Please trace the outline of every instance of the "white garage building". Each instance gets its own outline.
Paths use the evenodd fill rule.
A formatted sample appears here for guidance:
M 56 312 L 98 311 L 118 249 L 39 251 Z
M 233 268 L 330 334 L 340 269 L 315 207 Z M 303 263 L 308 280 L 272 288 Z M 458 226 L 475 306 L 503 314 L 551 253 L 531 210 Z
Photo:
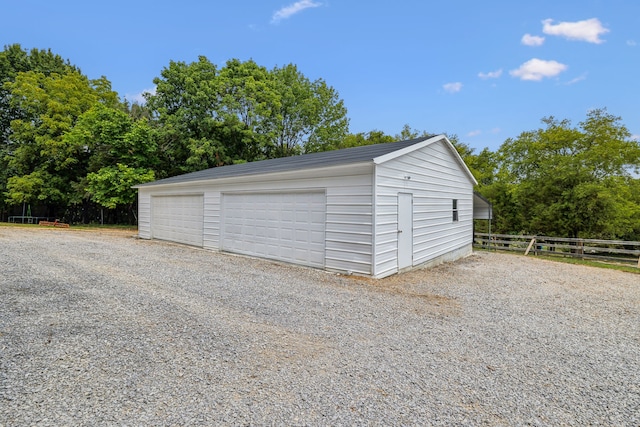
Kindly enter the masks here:
M 161 239 L 211 249 L 273 259 L 340 272 L 366 275 L 381 278 L 415 266 L 457 259 L 471 253 L 473 233 L 473 187 L 476 181 L 448 139 L 443 135 L 398 142 L 372 145 L 207 169 L 136 186 L 139 192 L 139 237 L 147 239 Z

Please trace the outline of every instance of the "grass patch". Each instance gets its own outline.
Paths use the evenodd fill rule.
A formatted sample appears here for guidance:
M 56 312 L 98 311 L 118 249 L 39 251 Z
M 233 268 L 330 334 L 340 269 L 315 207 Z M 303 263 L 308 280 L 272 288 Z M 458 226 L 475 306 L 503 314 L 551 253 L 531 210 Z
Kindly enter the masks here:
M 137 231 L 138 228 L 137 225 L 114 225 L 108 224 L 110 225 L 90 224 L 72 224 L 71 227 L 78 229 L 84 229 L 89 230 L 93 229 L 106 230 L 122 230 Z
M 106 230 L 104 231 L 112 230 L 137 231 L 137 225 L 114 225 L 110 224 L 106 225 L 94 224 L 71 224 L 70 227 L 77 230 Z M 39 228 L 51 228 L 36 224 L 0 222 L 0 226 L 7 227 Z
M 30 224 L 24 223 L 26 224 L 18 223 L 2 222 L 1 221 L 0 226 L 7 227 L 21 227 L 25 228 L 34 227 L 38 227 L 38 225 L 36 224 Z
M 537 255 L 534 257 L 541 259 L 552 261 L 561 262 L 572 264 L 583 265 L 601 268 L 612 269 L 631 273 L 640 274 L 640 268 L 630 265 L 619 264 L 602 261 L 590 260 L 586 260 L 577 258 L 541 255 Z
M 527 257 L 571 264 L 590 266 L 600 268 L 611 269 L 636 274 L 640 274 L 640 268 L 627 264 L 622 264 L 604 261 L 590 260 L 570 257 L 543 255 L 528 255 Z M 509 254 L 517 256 L 525 256 L 521 253 L 512 251 L 502 251 L 492 248 L 491 250 L 478 248 L 474 248 L 474 251 L 491 252 L 497 252 Z

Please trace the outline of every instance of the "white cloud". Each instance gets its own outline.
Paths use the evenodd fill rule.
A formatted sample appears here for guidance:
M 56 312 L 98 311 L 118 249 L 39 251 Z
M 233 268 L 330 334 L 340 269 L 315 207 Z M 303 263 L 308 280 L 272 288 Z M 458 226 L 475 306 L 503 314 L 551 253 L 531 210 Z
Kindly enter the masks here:
M 144 104 L 147 102 L 146 101 L 143 95 L 144 93 L 148 93 L 152 95 L 156 95 L 156 88 L 154 85 L 154 87 L 147 89 L 144 90 L 138 93 L 132 94 L 126 94 L 125 97 L 128 101 L 132 103 Z
M 451 82 L 453 83 L 448 83 L 443 85 L 443 89 L 447 92 L 452 93 L 456 93 L 461 91 L 463 84 L 460 82 Z
M 497 134 L 501 132 L 501 128 L 497 127 L 496 127 L 492 129 L 491 128 L 491 133 L 493 134 Z
M 286 19 L 304 10 L 309 8 L 313 8 L 321 6 L 321 3 L 315 2 L 312 0 L 300 0 L 288 6 L 286 6 L 280 9 L 273 14 L 271 22 L 273 24 L 277 23 L 284 19 Z
M 565 83 L 565 85 L 572 85 L 581 81 L 586 80 L 587 76 L 587 73 L 583 73 L 583 74 Z
M 626 44 L 631 47 L 635 47 L 637 44 L 638 43 L 634 40 L 628 40 L 627 39 Z
M 526 33 L 523 37 L 522 36 L 521 43 L 528 46 L 540 46 L 544 43 L 545 39 L 544 37 L 538 36 L 534 36 L 530 34 Z
M 468 137 L 474 137 L 479 135 L 483 133 L 482 132 L 481 130 L 475 130 L 468 133 L 467 134 Z
M 574 22 L 560 22 L 557 24 L 553 24 L 553 19 L 547 19 L 542 21 L 543 25 L 543 31 L 545 34 L 565 37 L 570 40 L 576 40 L 599 44 L 603 42 L 600 36 L 609 32 L 610 30 L 604 27 L 600 21 L 596 18 Z
M 550 61 L 534 58 L 522 64 L 518 69 L 510 71 L 511 75 L 519 78 L 522 80 L 539 81 L 543 79 L 556 76 L 567 69 L 567 65 L 558 62 L 553 60 Z
M 499 78 L 502 74 L 503 70 L 502 69 L 498 69 L 500 70 L 493 71 L 486 73 L 479 72 L 478 76 L 483 79 Z
M 640 134 L 635 134 L 631 136 L 632 141 L 633 140 L 640 141 Z

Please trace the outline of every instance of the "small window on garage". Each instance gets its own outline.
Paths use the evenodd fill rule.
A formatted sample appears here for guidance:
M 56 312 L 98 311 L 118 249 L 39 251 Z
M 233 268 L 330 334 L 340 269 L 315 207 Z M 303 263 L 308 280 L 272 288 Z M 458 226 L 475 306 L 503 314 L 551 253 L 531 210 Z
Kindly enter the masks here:
M 453 222 L 457 222 L 458 220 L 458 201 L 457 199 L 453 199 L 452 202 L 452 218 Z

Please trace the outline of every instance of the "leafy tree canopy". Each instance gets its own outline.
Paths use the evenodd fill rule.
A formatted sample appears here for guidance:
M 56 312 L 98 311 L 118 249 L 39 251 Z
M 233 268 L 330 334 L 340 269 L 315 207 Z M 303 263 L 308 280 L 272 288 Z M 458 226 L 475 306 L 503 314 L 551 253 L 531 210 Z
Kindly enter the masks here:
M 195 63 L 171 62 L 154 81 L 157 93 L 147 95 L 147 104 L 160 124 L 158 142 L 169 175 L 239 162 L 250 161 L 329 149 L 338 145 L 348 132 L 348 122 L 343 101 L 339 99 L 337 92 L 322 80 L 310 81 L 293 64 L 268 70 L 251 60 L 242 62 L 234 58 L 219 69 L 202 55 Z
M 46 180 L 45 186 L 33 186 L 34 192 L 31 197 L 46 202 L 64 203 L 70 199 L 69 189 L 83 169 L 83 161 L 86 157 L 86 146 L 75 144 L 74 140 L 65 137 L 73 129 L 79 117 L 97 103 L 114 104 L 117 97 L 104 78 L 91 81 L 77 72 L 69 72 L 65 74 L 52 73 L 48 75 L 40 72 L 19 72 L 14 81 L 4 83 L 11 96 L 11 106 L 23 112 L 25 117 L 11 121 L 11 142 L 7 147 L 4 157 L 9 173 L 15 177 L 36 175 L 53 177 Z M 7 185 L 7 200 L 15 200 L 11 193 L 13 187 Z
M 114 209 L 119 206 L 123 205 L 129 209 L 134 209 L 133 205 L 136 200 L 136 191 L 131 188 L 132 186 L 143 183 L 153 181 L 155 177 L 154 171 L 144 168 L 135 168 L 119 163 L 114 166 L 106 166 L 102 168 L 97 172 L 88 173 L 86 181 L 87 183 L 87 192 L 91 194 L 91 199 L 99 205 L 109 209 Z
M 500 186 L 510 204 L 506 218 L 512 229 L 541 234 L 574 237 L 622 238 L 640 229 L 639 208 L 629 193 L 634 178 L 632 173 L 640 169 L 640 143 L 630 139 L 631 135 L 619 118 L 610 114 L 604 109 L 589 111 L 586 119 L 576 127 L 572 127 L 570 122 L 549 117 L 542 120 L 546 127 L 533 131 L 523 132 L 516 138 L 507 140 L 498 150 L 499 168 L 496 184 Z
M 15 120 L 30 120 L 27 112 L 21 109 L 19 105 L 12 101 L 11 89 L 8 85 L 14 82 L 19 74 L 28 72 L 41 73 L 48 76 L 53 73 L 64 74 L 70 72 L 80 72 L 77 68 L 49 50 L 33 49 L 29 51 L 22 49 L 18 43 L 4 47 L 0 54 L 0 194 L 6 191 L 8 179 L 13 175 L 8 165 L 9 157 L 13 154 L 11 122 Z M 4 198 L 0 196 L 0 214 L 6 206 Z

